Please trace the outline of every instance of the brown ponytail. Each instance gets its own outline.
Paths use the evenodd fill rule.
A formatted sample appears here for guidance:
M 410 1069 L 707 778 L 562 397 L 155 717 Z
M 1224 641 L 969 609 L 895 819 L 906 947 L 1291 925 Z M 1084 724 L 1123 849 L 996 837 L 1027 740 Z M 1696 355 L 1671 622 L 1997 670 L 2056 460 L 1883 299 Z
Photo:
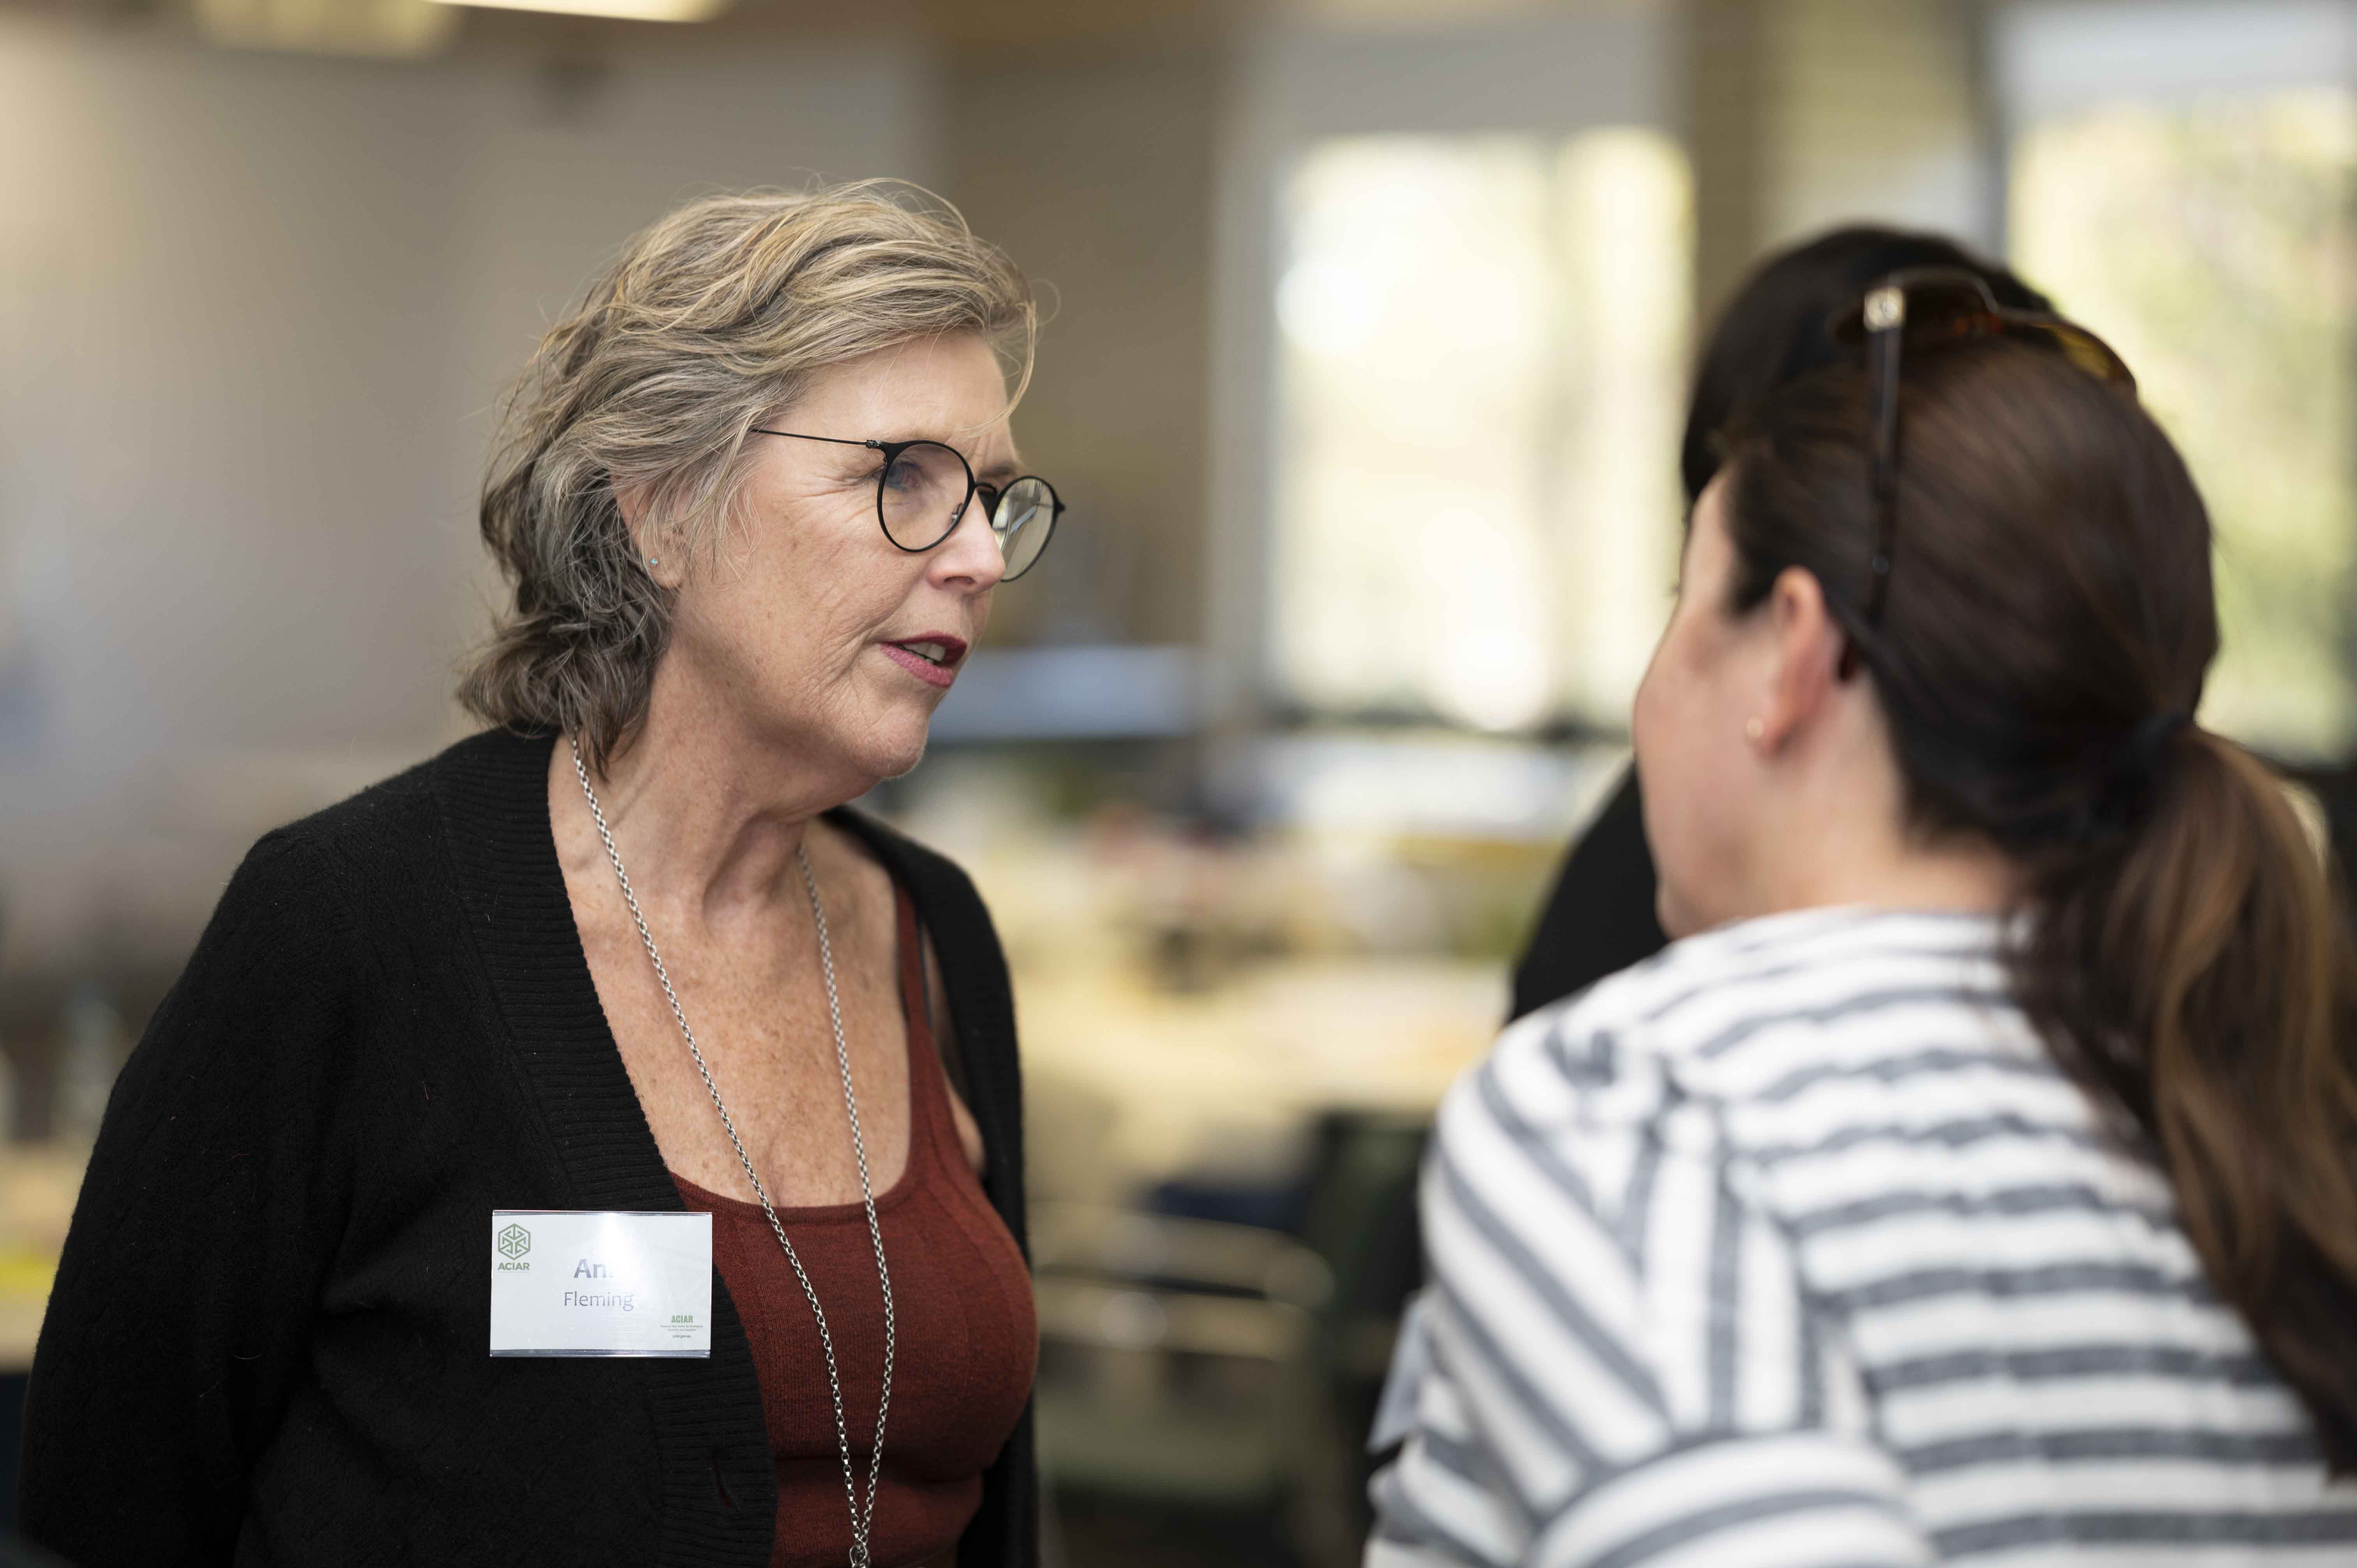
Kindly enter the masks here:
M 2015 962 L 2021 1001 L 2069 1066 L 2129 1116 L 2172 1176 L 2184 1227 L 2222 1297 L 2240 1310 L 2270 1359 L 2307 1406 L 2335 1472 L 2357 1470 L 2357 1085 L 2349 1059 L 2357 1034 L 2357 961 L 2323 866 L 2274 776 L 2246 751 L 2222 737 L 2193 731 L 2159 761 L 2147 813 L 2120 848 L 2091 857 L 2062 857 L 2035 883 L 2036 932 Z
M 1732 445 L 1727 519 L 1738 556 L 1733 607 L 1748 611 L 1789 565 L 1813 571 L 1850 634 L 1889 721 L 1918 832 L 1993 841 L 2022 868 L 2025 936 L 2012 960 L 2018 999 L 2062 1065 L 2089 1088 L 2127 1144 L 2162 1165 L 2177 1191 L 2182 1224 L 2212 1282 L 2309 1412 L 2331 1471 L 2357 1473 L 2357 949 L 2344 904 L 2274 775 L 2244 749 L 2189 722 L 2217 642 L 2207 514 L 2178 454 L 2132 397 L 2027 344 L 1995 339 L 1948 349 L 1910 364 L 1901 397 L 1906 442 L 1896 564 L 1879 626 L 1857 619 L 1868 552 L 1863 377 L 1845 366 L 1784 392 Z

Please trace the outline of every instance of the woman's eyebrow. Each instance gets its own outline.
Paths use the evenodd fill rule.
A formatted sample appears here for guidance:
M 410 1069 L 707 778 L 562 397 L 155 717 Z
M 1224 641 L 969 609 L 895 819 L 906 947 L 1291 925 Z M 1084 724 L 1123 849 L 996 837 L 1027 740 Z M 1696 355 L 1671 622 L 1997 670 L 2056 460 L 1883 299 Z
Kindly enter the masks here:
M 923 442 L 947 446 L 967 459 L 978 479 L 1000 476 L 1012 478 L 1022 473 L 1020 455 L 1011 451 L 1006 456 L 985 464 L 957 439 L 955 431 L 921 429 L 909 431 L 886 439 L 892 444 Z

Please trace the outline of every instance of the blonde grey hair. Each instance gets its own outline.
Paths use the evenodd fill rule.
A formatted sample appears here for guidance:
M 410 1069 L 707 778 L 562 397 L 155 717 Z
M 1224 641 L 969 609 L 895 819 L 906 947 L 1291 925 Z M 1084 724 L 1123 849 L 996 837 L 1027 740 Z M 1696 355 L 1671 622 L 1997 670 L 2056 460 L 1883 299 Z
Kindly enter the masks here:
M 671 626 L 672 597 L 645 569 L 617 498 L 634 496 L 650 548 L 687 554 L 716 542 L 748 464 L 748 430 L 797 399 L 823 369 L 916 339 L 971 331 L 989 341 L 1007 371 L 1011 405 L 1028 381 L 1038 317 L 1028 284 L 1003 252 L 975 236 L 952 207 L 912 187 L 877 180 L 791 193 L 726 195 L 692 202 L 637 236 L 543 341 L 506 401 L 479 510 L 481 534 L 513 590 L 458 686 L 463 705 L 491 724 L 574 733 L 599 766 L 637 730 Z

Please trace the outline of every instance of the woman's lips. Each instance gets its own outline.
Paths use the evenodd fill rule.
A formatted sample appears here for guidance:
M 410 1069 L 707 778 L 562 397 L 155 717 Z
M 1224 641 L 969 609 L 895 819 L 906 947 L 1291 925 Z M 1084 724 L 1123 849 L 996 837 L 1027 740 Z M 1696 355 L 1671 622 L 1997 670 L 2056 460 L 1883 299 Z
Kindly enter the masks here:
M 952 684 L 966 647 L 963 640 L 947 638 L 918 638 L 900 642 L 887 642 L 879 645 L 886 655 L 919 679 L 934 687 L 945 689 Z M 916 650 L 921 648 L 941 650 L 941 658 L 937 660 Z

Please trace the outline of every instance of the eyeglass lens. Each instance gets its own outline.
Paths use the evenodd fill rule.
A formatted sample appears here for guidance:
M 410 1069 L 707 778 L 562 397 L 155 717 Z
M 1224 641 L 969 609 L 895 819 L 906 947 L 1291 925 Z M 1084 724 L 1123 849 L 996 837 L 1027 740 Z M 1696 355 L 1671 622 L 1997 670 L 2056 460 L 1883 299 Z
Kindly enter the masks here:
M 998 497 L 991 521 L 1005 561 L 1006 580 L 1019 577 L 1035 564 L 1047 546 L 1055 523 L 1054 492 L 1041 480 L 1027 476 L 1015 481 Z
M 1986 286 L 1969 279 L 1932 278 L 1906 285 L 1904 339 L 1910 350 L 1968 337 L 2003 334 L 2060 351 L 2082 371 L 2134 389 L 2135 377 L 2115 351 L 2093 333 L 2067 320 L 2029 312 L 2007 310 L 1997 304 Z
M 928 550 L 942 542 L 955 527 L 974 489 L 970 472 L 962 456 L 947 446 L 919 441 L 890 456 L 878 480 L 878 512 L 887 536 L 900 548 L 913 553 Z
M 1906 335 L 1910 341 L 1920 343 L 1933 339 L 2002 329 L 2001 320 L 1988 295 L 1969 285 L 1935 283 L 1919 284 L 1907 290 Z

